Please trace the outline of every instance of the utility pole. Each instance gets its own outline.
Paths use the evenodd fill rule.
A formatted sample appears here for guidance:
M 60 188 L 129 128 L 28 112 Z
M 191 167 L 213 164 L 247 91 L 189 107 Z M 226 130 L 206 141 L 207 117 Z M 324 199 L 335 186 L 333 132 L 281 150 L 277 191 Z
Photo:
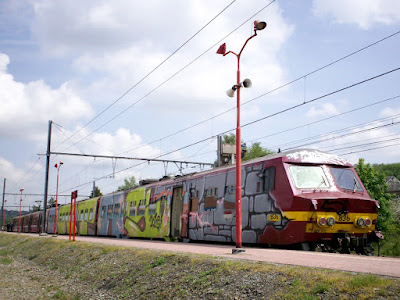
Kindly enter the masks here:
M 93 193 L 92 191 L 93 195 L 92 193 L 92 198 L 95 198 L 95 181 L 93 181 Z
M 4 178 L 3 192 L 2 203 L 1 211 L 2 219 L 2 223 L 0 224 L 4 224 L 4 218 L 5 220 L 4 211 L 5 193 L 6 183 L 6 178 Z M 3 230 L 4 232 L 4 227 Z
M 51 138 L 52 122 L 53 121 L 49 120 L 48 129 L 48 139 L 47 143 L 46 162 L 45 180 L 44 191 L 43 208 L 42 229 L 42 233 L 40 234 L 45 235 L 46 233 L 46 227 L 45 229 L 46 219 L 47 200 L 48 192 L 48 186 L 49 170 L 50 156 Z

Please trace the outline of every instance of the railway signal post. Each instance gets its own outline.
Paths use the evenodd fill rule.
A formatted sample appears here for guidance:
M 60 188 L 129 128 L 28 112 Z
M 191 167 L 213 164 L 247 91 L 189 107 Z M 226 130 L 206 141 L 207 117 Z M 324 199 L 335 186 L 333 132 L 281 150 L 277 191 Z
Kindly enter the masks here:
M 258 21 L 254 21 L 254 34 L 246 40 L 239 53 L 237 55 L 235 52 L 231 51 L 226 52 L 226 45 L 225 43 L 220 46 L 216 54 L 221 54 L 224 56 L 230 53 L 234 54 L 237 58 L 237 84 L 227 91 L 227 95 L 230 97 L 234 96 L 235 90 L 237 93 L 237 116 L 236 139 L 236 182 L 235 199 L 236 221 L 236 249 L 232 249 L 233 254 L 242 252 L 246 251 L 242 247 L 242 222 L 241 199 L 242 190 L 241 189 L 241 139 L 240 116 L 240 91 L 241 87 L 247 88 L 252 86 L 250 79 L 245 79 L 242 83 L 240 80 L 240 58 L 243 51 L 249 40 L 257 36 L 257 30 L 263 30 L 267 26 L 266 22 Z

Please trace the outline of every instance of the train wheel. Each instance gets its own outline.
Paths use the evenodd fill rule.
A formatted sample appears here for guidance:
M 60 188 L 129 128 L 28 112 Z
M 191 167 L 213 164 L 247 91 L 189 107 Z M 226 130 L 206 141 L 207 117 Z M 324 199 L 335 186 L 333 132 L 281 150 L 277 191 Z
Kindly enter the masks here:
M 336 253 L 336 249 L 334 249 L 330 243 L 323 243 L 325 244 L 321 244 L 322 253 L 323 252 Z
M 306 251 L 315 251 L 317 246 L 315 243 L 301 243 L 300 248 L 301 246 L 301 250 Z

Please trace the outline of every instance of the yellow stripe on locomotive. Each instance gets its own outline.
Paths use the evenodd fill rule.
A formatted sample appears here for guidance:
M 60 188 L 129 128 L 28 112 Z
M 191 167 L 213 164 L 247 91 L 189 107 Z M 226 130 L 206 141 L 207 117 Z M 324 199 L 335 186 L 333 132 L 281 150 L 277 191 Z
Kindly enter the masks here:
M 361 233 L 359 234 L 368 233 L 374 231 L 377 220 L 377 213 L 348 213 L 324 212 L 302 211 L 286 211 L 281 214 L 293 222 L 307 222 L 306 229 L 306 233 L 350 233 L 354 234 Z

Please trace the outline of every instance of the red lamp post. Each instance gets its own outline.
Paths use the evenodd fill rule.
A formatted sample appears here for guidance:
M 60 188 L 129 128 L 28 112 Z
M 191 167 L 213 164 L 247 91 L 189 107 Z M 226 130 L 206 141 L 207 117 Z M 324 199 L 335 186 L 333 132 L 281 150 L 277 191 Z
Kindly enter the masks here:
M 20 205 L 19 216 L 18 231 L 19 232 L 21 232 L 21 214 L 22 198 L 22 193 L 24 189 L 25 188 L 21 188 L 20 191 L 21 195 L 20 200 Z
M 3 215 L 3 225 L 2 229 L 3 231 L 7 230 L 5 228 L 5 216 L 6 206 L 7 200 L 4 200 Z
M 59 172 L 60 168 L 63 163 L 61 160 L 58 166 L 58 164 L 55 164 L 55 168 L 57 169 L 57 178 L 56 195 L 55 213 L 54 231 L 54 235 L 56 235 L 57 231 L 57 221 L 58 203 L 58 195 L 59 177 Z
M 237 83 L 231 89 L 227 91 L 228 97 L 233 97 L 236 90 L 237 92 L 237 116 L 236 139 L 236 191 L 235 196 L 236 204 L 235 202 L 236 216 L 236 249 L 232 249 L 232 253 L 237 253 L 244 252 L 244 249 L 242 249 L 242 218 L 241 201 L 242 197 L 241 182 L 241 139 L 240 116 L 240 91 L 241 87 L 248 88 L 246 87 L 251 87 L 251 82 L 248 78 L 242 82 L 240 80 L 240 58 L 243 51 L 249 40 L 257 36 L 257 31 L 262 30 L 267 26 L 266 22 L 254 21 L 254 34 L 246 40 L 238 55 L 234 52 L 230 51 L 226 52 L 226 45 L 225 43 L 220 46 L 216 54 L 221 54 L 224 56 L 230 53 L 234 54 L 237 58 Z

